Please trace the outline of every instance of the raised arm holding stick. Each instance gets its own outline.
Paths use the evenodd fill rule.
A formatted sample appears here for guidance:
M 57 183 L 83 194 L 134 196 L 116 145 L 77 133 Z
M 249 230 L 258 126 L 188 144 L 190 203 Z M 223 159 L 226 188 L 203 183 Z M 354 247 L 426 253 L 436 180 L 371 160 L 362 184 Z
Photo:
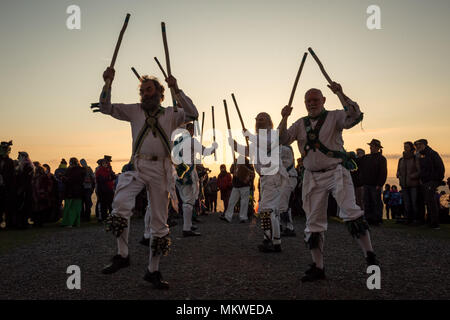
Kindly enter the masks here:
M 110 65 L 108 69 L 111 76 L 107 77 L 101 93 L 100 100 L 101 103 L 105 103 L 106 101 L 111 88 L 111 84 L 114 77 L 114 67 L 115 63 L 122 40 L 125 31 L 127 27 L 130 16 L 129 12 L 126 16 L 126 17 L 118 38 Z M 91 109 L 93 109 L 93 112 L 99 112 L 99 103 L 92 103 L 91 105 Z
M 338 97 L 342 104 L 345 110 L 347 108 L 347 104 L 350 99 L 343 93 L 342 88 L 341 86 L 332 80 L 326 71 L 323 65 L 315 53 L 312 48 L 308 48 L 309 53 L 310 52 L 314 59 L 317 63 L 322 73 L 326 79 L 329 84 L 330 85 L 327 85 Z

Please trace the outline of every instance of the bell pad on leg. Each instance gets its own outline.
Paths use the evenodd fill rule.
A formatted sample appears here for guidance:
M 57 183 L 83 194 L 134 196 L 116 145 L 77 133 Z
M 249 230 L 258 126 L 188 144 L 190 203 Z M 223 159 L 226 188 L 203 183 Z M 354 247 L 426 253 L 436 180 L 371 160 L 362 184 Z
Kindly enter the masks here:
M 364 217 L 365 216 L 363 216 L 351 221 L 347 221 L 346 224 L 349 231 L 353 238 L 359 238 L 364 235 L 365 235 L 367 230 L 369 230 L 369 226 L 367 222 Z
M 106 232 L 112 231 L 111 232 L 117 237 L 121 237 L 119 236 L 123 233 L 124 229 L 128 227 L 128 223 L 127 219 L 124 218 L 119 216 L 115 216 L 111 214 L 107 217 L 107 218 L 105 222 L 105 228 Z
M 160 255 L 166 256 L 169 254 L 171 242 L 171 238 L 167 235 L 163 237 L 153 237 L 151 245 L 152 253 L 153 256 Z
M 259 217 L 260 215 L 261 222 L 261 226 L 262 230 L 267 231 L 271 230 L 272 229 L 271 218 L 271 212 L 273 211 L 263 211 L 265 212 L 260 212 Z

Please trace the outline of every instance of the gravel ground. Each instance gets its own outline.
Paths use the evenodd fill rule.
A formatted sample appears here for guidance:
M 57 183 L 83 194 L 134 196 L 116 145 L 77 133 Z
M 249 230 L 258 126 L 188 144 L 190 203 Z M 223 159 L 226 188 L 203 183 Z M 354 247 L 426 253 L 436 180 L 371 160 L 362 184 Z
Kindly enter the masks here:
M 361 250 L 348 233 L 344 225 L 335 221 L 330 221 L 325 244 L 325 268 L 328 279 L 315 283 L 301 284 L 300 279 L 310 260 L 310 255 L 303 242 L 301 235 L 304 228 L 304 218 L 296 218 L 294 222 L 298 237 L 282 239 L 283 253 L 259 253 L 256 247 L 262 239 L 262 233 L 255 221 L 247 224 L 232 223 L 228 224 L 218 219 L 218 215 L 201 216 L 202 222 L 198 224 L 202 237 L 182 238 L 180 221 L 171 230 L 172 245 L 170 255 L 161 259 L 161 270 L 165 280 L 169 281 L 171 288 L 167 291 L 153 290 L 152 285 L 142 280 L 148 260 L 149 249 L 138 243 L 143 234 L 143 218 L 133 218 L 130 239 L 131 266 L 112 275 L 103 275 L 99 272 L 117 250 L 112 234 L 105 232 L 101 224 L 80 228 L 63 228 L 51 233 L 46 233 L 33 243 L 11 249 L 0 256 L 0 299 L 106 299 L 217 300 L 248 299 L 252 300 L 333 299 L 450 299 L 450 240 L 424 237 L 411 235 L 401 229 L 378 227 L 372 229 L 372 240 L 381 264 L 381 290 L 367 290 L 366 283 L 368 276 Z M 66 286 L 67 277 L 66 270 L 69 265 L 78 265 L 81 269 L 81 290 L 68 290 Z

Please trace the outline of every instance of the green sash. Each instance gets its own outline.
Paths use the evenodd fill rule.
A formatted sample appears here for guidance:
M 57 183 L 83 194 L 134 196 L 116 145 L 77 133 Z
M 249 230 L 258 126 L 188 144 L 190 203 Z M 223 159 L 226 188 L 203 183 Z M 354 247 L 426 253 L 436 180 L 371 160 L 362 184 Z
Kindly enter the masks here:
M 318 116 L 318 122 L 313 130 L 311 123 L 311 117 L 307 116 L 303 118 L 306 131 L 307 138 L 307 142 L 305 148 L 305 158 L 311 149 L 315 151 L 318 150 L 329 157 L 342 159 L 342 165 L 347 169 L 352 171 L 357 170 L 357 166 L 354 160 L 350 157 L 348 153 L 344 151 L 337 151 L 331 150 L 324 145 L 319 139 L 319 134 L 329 112 L 325 110 Z

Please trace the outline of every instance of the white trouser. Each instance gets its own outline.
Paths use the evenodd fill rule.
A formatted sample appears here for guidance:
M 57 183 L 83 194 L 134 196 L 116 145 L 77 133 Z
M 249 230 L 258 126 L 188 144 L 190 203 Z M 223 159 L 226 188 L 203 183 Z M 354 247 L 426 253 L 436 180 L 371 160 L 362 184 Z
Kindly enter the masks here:
M 130 230 L 130 219 L 137 195 L 145 186 L 148 191 L 151 209 L 149 226 L 151 231 L 151 238 L 156 237 L 164 237 L 170 232 L 167 223 L 168 214 L 169 190 L 172 198 L 176 203 L 176 198 L 173 180 L 174 170 L 169 159 L 153 161 L 142 159 L 136 159 L 134 162 L 135 171 L 131 171 L 125 172 L 120 175 L 112 206 L 113 210 L 111 214 L 125 218 L 128 220 L 128 226 L 117 240 L 118 248 L 118 254 L 125 258 L 129 254 L 128 245 L 128 238 Z M 150 251 L 149 266 L 152 257 L 151 246 Z
M 280 213 L 280 222 L 282 226 L 291 230 L 294 230 L 293 222 L 291 212 L 289 208 L 289 200 L 292 193 L 296 186 L 297 182 L 297 177 L 289 177 L 288 183 L 287 183 L 282 187 L 281 191 L 279 207 L 278 209 Z M 287 215 L 284 219 L 282 215 Z
M 339 217 L 346 221 L 351 221 L 363 216 L 363 211 L 356 205 L 355 198 L 354 189 L 351 177 L 350 172 L 339 164 L 336 168 L 325 172 L 313 172 L 305 170 L 302 190 L 303 206 L 306 216 L 305 240 L 309 239 L 311 233 L 316 232 L 320 233 L 327 230 L 327 214 L 328 196 L 330 191 L 340 209 Z
M 151 214 L 151 207 L 149 199 L 150 197 L 148 189 L 147 191 L 147 198 L 148 204 L 146 208 L 146 211 L 144 219 L 144 228 L 145 226 L 144 233 L 144 238 L 146 239 L 150 239 L 151 235 L 151 228 L 150 224 Z
M 259 205 L 258 210 L 259 213 L 270 211 L 270 215 L 272 230 L 272 232 L 266 230 L 264 235 L 265 239 L 272 240 L 274 244 L 280 244 L 281 242 L 280 232 L 279 213 L 278 209 L 280 204 L 281 194 L 280 190 L 285 186 L 286 182 L 284 178 L 279 173 L 274 175 L 262 175 L 260 178 L 260 183 L 261 193 Z
M 182 201 L 183 215 L 183 231 L 190 231 L 192 227 L 192 219 L 193 209 L 196 200 L 195 195 L 195 191 L 196 187 L 195 184 L 186 185 L 176 182 L 176 186 L 179 192 L 180 197 Z
M 250 191 L 250 186 L 242 187 L 239 188 L 233 187 L 229 200 L 228 207 L 225 213 L 225 218 L 231 223 L 234 212 L 234 208 L 240 198 L 240 207 L 239 218 L 242 222 L 242 220 L 248 220 L 248 206 Z

